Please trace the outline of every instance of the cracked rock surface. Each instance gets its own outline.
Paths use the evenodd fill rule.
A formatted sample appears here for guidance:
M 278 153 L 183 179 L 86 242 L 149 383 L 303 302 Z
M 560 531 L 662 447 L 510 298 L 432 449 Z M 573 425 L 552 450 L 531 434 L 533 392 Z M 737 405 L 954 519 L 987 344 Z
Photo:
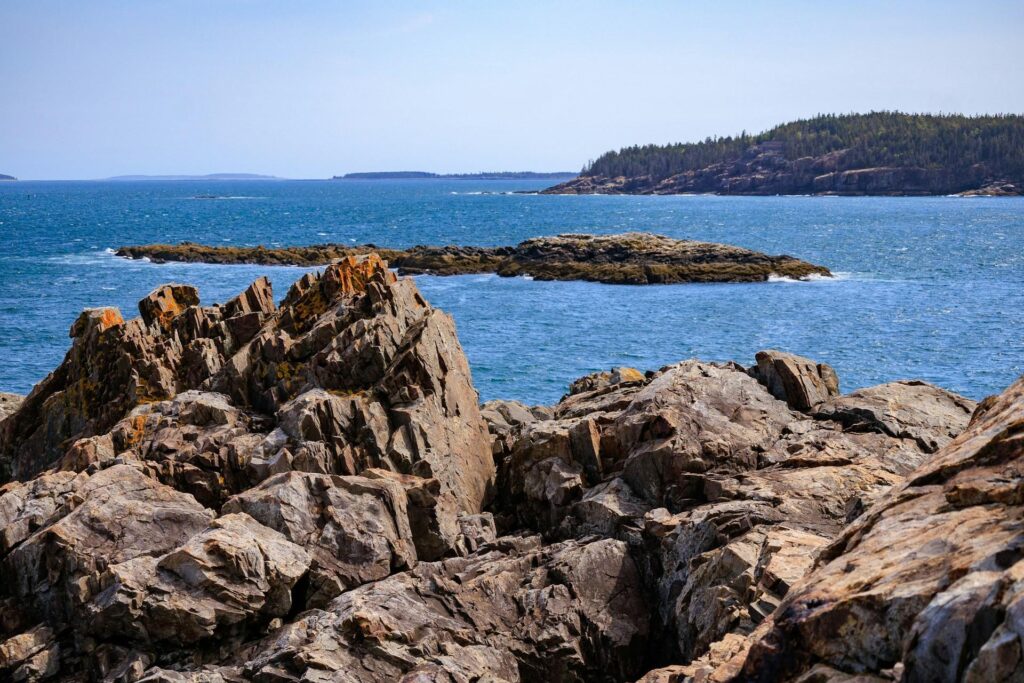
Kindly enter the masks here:
M 343 259 L 297 281 L 278 306 L 264 278 L 226 304 L 202 307 L 194 287 L 161 286 L 139 304 L 141 317 L 126 321 L 114 308 L 87 311 L 76 321 L 67 358 L 0 426 L 0 680 L 174 683 L 632 681 L 1016 680 L 1024 675 L 1018 626 L 1021 541 L 1023 384 L 979 404 L 923 382 L 899 381 L 842 394 L 831 367 L 777 350 L 759 353 L 753 366 L 687 360 L 647 374 L 624 367 L 580 378 L 554 407 L 478 399 L 452 321 L 372 255 Z

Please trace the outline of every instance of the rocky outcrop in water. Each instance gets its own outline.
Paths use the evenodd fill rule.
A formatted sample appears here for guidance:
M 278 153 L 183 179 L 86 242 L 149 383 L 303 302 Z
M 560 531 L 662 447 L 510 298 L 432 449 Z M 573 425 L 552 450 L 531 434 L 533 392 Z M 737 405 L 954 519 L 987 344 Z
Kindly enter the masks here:
M 175 284 L 160 288 L 140 303 L 141 318 L 126 321 L 112 309 L 86 312 L 75 324 L 68 357 L 0 427 L 5 473 L 0 502 L 0 678 L 23 681 L 213 682 L 362 681 L 590 681 L 787 680 L 1004 680 L 1022 666 L 1013 617 L 1020 526 L 1016 477 L 1023 385 L 979 405 L 924 382 L 893 382 L 840 395 L 838 375 L 826 365 L 779 351 L 760 352 L 753 367 L 689 360 L 645 374 L 625 367 L 579 379 L 554 407 L 478 401 L 450 318 L 428 306 L 409 279 L 396 279 L 379 257 L 345 259 L 297 282 L 278 307 L 264 279 L 227 304 L 202 307 L 195 289 Z
M 625 233 L 616 235 L 568 234 L 527 240 L 514 247 L 414 247 L 405 251 L 381 249 L 373 245 L 354 247 L 334 244 L 268 249 L 261 247 L 213 247 L 190 243 L 121 247 L 117 255 L 132 258 L 147 258 L 155 262 L 180 261 L 184 262 L 320 265 L 337 259 L 377 252 L 402 274 L 451 275 L 477 273 L 496 273 L 502 276 L 529 276 L 539 280 L 582 280 L 614 284 L 663 284 L 689 282 L 747 282 L 766 281 L 771 275 L 800 279 L 812 276 L 830 276 L 829 269 L 788 256 L 772 256 L 729 245 L 674 239 L 648 233 Z

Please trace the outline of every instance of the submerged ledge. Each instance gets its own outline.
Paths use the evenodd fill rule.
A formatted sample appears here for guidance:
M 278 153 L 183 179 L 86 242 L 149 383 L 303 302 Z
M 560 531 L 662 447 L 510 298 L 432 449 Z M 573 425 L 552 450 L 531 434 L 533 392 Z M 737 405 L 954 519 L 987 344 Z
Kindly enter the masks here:
M 539 280 L 579 280 L 613 284 L 662 284 L 708 282 L 760 282 L 775 276 L 803 279 L 813 276 L 832 276 L 828 268 L 785 255 L 773 256 L 731 245 L 675 239 L 649 233 L 632 232 L 612 235 L 567 234 L 529 239 L 514 247 L 442 246 L 418 246 L 405 250 L 386 249 L 372 244 L 355 246 L 328 244 L 279 248 L 210 246 L 187 242 L 176 245 L 159 244 L 121 247 L 116 255 L 136 259 L 147 258 L 155 263 L 174 262 L 314 266 L 328 264 L 338 259 L 376 252 L 402 275 L 428 274 L 441 275 L 493 273 L 507 277 L 527 275 Z

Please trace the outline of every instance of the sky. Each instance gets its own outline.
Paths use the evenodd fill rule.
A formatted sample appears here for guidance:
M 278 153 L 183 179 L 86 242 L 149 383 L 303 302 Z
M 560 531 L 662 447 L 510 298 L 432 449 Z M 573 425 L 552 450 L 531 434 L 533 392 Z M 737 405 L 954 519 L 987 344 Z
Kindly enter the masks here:
M 485 2 L 270 0 L 0 0 L 0 172 L 26 179 L 99 178 L 122 174 L 190 174 L 248 172 L 311 179 L 356 171 L 409 170 L 468 172 L 491 170 L 575 170 L 608 149 L 637 144 L 700 140 L 709 136 L 761 131 L 775 124 L 820 113 L 893 109 L 916 112 L 1024 113 L 1024 2 L 946 1 L 774 2 Z

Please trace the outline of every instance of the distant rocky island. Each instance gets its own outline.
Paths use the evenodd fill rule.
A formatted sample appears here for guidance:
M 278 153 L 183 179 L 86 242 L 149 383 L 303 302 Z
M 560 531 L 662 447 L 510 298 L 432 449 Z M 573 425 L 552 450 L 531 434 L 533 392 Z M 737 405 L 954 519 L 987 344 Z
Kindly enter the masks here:
M 414 171 L 389 171 L 387 172 L 362 172 L 350 173 L 339 176 L 334 176 L 331 180 L 380 180 L 403 179 L 446 179 L 469 180 L 548 180 L 567 179 L 575 177 L 579 174 L 572 172 L 534 172 L 530 171 L 514 172 L 488 172 L 453 174 L 439 174 L 430 172 Z
M 154 262 L 186 262 L 314 266 L 327 264 L 340 259 L 378 253 L 402 274 L 425 274 L 444 275 L 495 273 L 501 276 L 529 276 L 539 280 L 582 280 L 613 284 L 664 284 L 694 282 L 750 282 L 765 281 L 774 276 L 802 279 L 814 276 L 831 276 L 828 268 L 785 255 L 773 256 L 734 246 L 704 242 L 672 239 L 661 235 L 634 232 L 612 235 L 567 234 L 529 239 L 514 247 L 442 246 L 418 246 L 405 250 L 382 248 L 373 244 L 357 246 L 330 244 L 277 248 L 208 246 L 190 242 L 121 247 L 116 253 L 127 258 L 147 258 Z
M 213 173 L 215 174 L 197 175 L 123 175 L 107 178 L 107 180 L 114 181 L 132 181 L 155 180 L 159 181 L 176 180 L 280 180 L 277 176 L 246 173 Z
M 1009 196 L 1024 194 L 1024 116 L 909 115 L 896 112 L 879 112 L 867 114 L 829 115 L 783 124 L 760 134 L 708 139 L 695 143 L 636 146 L 606 153 L 583 169 L 577 178 L 542 191 L 548 194 L 658 194 L 711 193 L 727 195 L 765 195 L 788 194 L 920 196 L 924 195 Z
M 0 181 L 13 181 L 17 180 L 17 178 L 13 176 L 2 174 L 0 174 Z
M 376 254 L 341 260 L 295 281 L 279 304 L 265 276 L 225 303 L 202 306 L 195 286 L 161 285 L 138 303 L 139 316 L 127 320 L 116 307 L 85 309 L 70 328 L 71 345 L 62 363 L 25 397 L 0 398 L 0 680 L 147 683 L 433 682 L 570 683 L 1017 681 L 1022 672 L 1024 379 L 979 403 L 919 380 L 892 381 L 842 394 L 838 373 L 827 364 L 769 348 L 747 365 L 686 360 L 649 372 L 620 367 L 579 378 L 556 405 L 530 406 L 506 399 L 480 404 L 452 317 L 430 306 L 411 278 L 397 278 Z

